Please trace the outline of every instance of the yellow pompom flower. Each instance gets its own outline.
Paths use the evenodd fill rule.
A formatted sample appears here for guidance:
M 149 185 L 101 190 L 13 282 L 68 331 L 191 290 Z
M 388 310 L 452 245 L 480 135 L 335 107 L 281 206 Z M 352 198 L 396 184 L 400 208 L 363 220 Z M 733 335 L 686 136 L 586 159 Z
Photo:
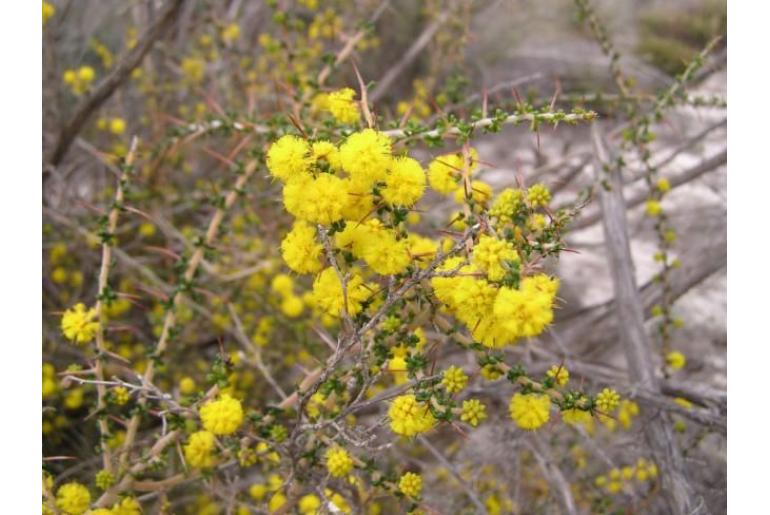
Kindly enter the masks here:
M 42 10 L 43 26 L 45 26 L 49 19 L 54 16 L 56 10 L 54 5 L 46 1 L 42 1 Z
M 456 366 L 451 366 L 444 371 L 441 383 L 449 394 L 457 393 L 463 390 L 466 386 L 468 382 L 468 377 L 462 369 Z
M 361 311 L 361 303 L 371 295 L 371 291 L 359 273 L 354 271 L 347 281 L 347 303 L 345 307 L 345 299 L 343 294 L 342 285 L 336 272 L 331 266 L 321 272 L 315 279 L 311 298 L 312 304 L 322 312 L 334 316 L 340 316 L 345 308 L 350 316 L 355 315 Z
M 269 513 L 274 513 L 281 509 L 281 508 L 287 501 L 286 496 L 281 492 L 276 492 L 271 498 L 268 504 L 268 509 Z
M 340 447 L 334 447 L 327 450 L 325 454 L 325 460 L 326 468 L 333 477 L 337 477 L 339 478 L 347 476 L 353 467 L 353 461 L 352 459 L 346 450 Z
M 91 497 L 90 493 L 86 487 L 76 482 L 71 482 L 61 486 L 56 493 L 56 499 L 55 503 L 57 508 L 67 515 L 81 515 L 88 509 L 91 501 Z
M 592 420 L 590 412 L 588 411 L 577 408 L 572 408 L 570 409 L 566 409 L 561 412 L 562 418 L 565 423 L 575 426 L 581 425 L 586 426 L 590 424 Z
M 255 483 L 250 486 L 248 492 L 251 497 L 256 501 L 260 501 L 264 498 L 268 491 L 267 485 L 260 483 Z
M 292 294 L 293 290 L 293 286 L 294 282 L 290 276 L 286 274 L 277 274 L 271 282 L 271 289 L 275 292 L 283 296 L 287 296 Z
M 486 410 L 486 406 L 477 399 L 464 400 L 462 405 L 460 419 L 473 427 L 477 427 L 479 423 L 487 418 Z
M 392 143 L 388 136 L 372 129 L 367 129 L 351 134 L 340 147 L 340 156 L 343 168 L 353 178 L 368 184 L 384 179 L 392 160 Z
M 94 80 L 95 76 L 95 72 L 93 68 L 89 66 L 83 66 L 78 69 L 77 74 L 77 79 L 83 83 L 87 84 Z
M 348 182 L 336 176 L 326 173 L 322 173 L 316 178 L 296 178 L 290 181 L 284 188 L 284 204 L 288 212 L 299 219 L 318 224 L 329 225 L 343 218 L 343 209 L 348 198 Z
M 266 162 L 270 174 L 279 179 L 285 181 L 307 173 L 312 160 L 310 153 L 310 147 L 306 141 L 294 135 L 284 135 L 271 145 L 267 153 L 267 158 Z
M 499 240 L 491 236 L 486 235 L 482 235 L 473 250 L 472 259 L 472 263 L 481 270 L 487 273 L 487 278 L 491 281 L 499 281 L 503 279 L 509 270 L 506 267 L 509 262 L 519 262 L 520 260 L 518 253 L 510 242 L 503 240 Z
M 184 76 L 187 81 L 192 84 L 197 84 L 203 81 L 205 73 L 205 61 L 200 58 L 187 56 L 183 58 L 181 64 L 181 69 Z
M 215 446 L 215 438 L 214 434 L 208 431 L 198 431 L 190 435 L 187 443 L 184 447 L 184 455 L 187 462 L 190 466 L 197 468 L 208 468 L 214 465 L 216 461 L 214 454 Z
M 290 318 L 296 318 L 301 315 L 304 309 L 304 304 L 301 298 L 295 295 L 290 295 L 285 298 L 281 303 L 280 307 L 283 314 Z
M 485 182 L 473 180 L 470 185 L 470 191 L 466 192 L 465 186 L 461 186 L 455 191 L 454 196 L 456 202 L 461 203 L 465 202 L 468 195 L 476 203 L 482 204 L 491 199 L 493 194 L 492 187 Z
M 681 369 L 686 365 L 686 358 L 684 354 L 678 351 L 671 351 L 666 356 L 666 362 L 671 368 L 676 370 Z
M 666 179 L 662 178 L 657 181 L 656 186 L 658 190 L 662 193 L 667 193 L 671 188 L 670 182 Z
M 358 105 L 354 99 L 355 95 L 355 91 L 350 88 L 345 88 L 329 93 L 326 98 L 326 108 L 336 120 L 342 123 L 349 124 L 357 122 L 360 118 L 360 114 Z
M 121 118 L 112 118 L 109 125 L 109 129 L 112 134 L 119 135 L 123 134 L 125 130 L 126 126 L 126 122 Z
M 462 169 L 462 157 L 454 154 L 445 154 L 434 159 L 428 166 L 428 179 L 432 188 L 438 192 L 444 194 L 448 194 L 453 192 L 458 189 L 458 182 Z
M 546 423 L 550 417 L 550 407 L 551 401 L 548 395 L 542 394 L 529 394 L 515 393 L 511 400 L 509 407 L 510 415 L 518 427 L 527 430 L 533 430 L 537 429 Z
M 200 418 L 205 429 L 216 435 L 228 435 L 233 433 L 239 428 L 243 421 L 244 416 L 242 407 L 240 401 L 227 395 L 222 395 L 219 399 L 207 402 L 200 410 Z
M 596 397 L 596 405 L 601 412 L 609 413 L 615 409 L 619 404 L 620 400 L 620 396 L 614 389 L 604 388 Z
M 423 195 L 426 181 L 425 174 L 419 162 L 409 157 L 400 157 L 394 159 L 389 173 L 385 180 L 385 187 L 382 191 L 382 196 L 384 200 L 393 205 L 410 207 L 416 203 Z
M 332 143 L 328 141 L 319 141 L 312 144 L 311 155 L 313 162 L 317 165 L 322 162 L 326 162 L 331 170 L 335 171 L 341 169 L 342 165 L 338 148 Z
M 228 44 L 235 42 L 239 38 L 240 34 L 240 26 L 236 23 L 231 23 L 222 29 L 221 36 L 223 41 Z
M 379 232 L 376 240 L 373 241 L 363 249 L 362 257 L 369 267 L 378 274 L 383 275 L 389 275 L 398 274 L 404 272 L 412 261 L 409 252 L 409 243 L 407 239 L 397 240 L 395 234 L 390 230 Z
M 122 406 L 126 404 L 130 398 L 130 394 L 126 387 L 119 386 L 112 389 L 113 400 L 115 404 Z
M 85 344 L 93 339 L 99 327 L 99 322 L 95 320 L 97 316 L 96 308 L 87 309 L 83 303 L 78 303 L 63 314 L 61 321 L 61 330 L 66 338 L 78 344 Z
M 300 220 L 295 222 L 291 230 L 281 242 L 281 252 L 284 260 L 289 268 L 295 272 L 302 274 L 311 273 L 315 273 L 321 270 L 322 266 L 320 259 L 323 249 L 322 245 L 316 240 L 316 229 L 306 222 Z
M 662 212 L 662 207 L 659 201 L 651 199 L 646 202 L 645 209 L 646 214 L 651 217 L 655 217 L 659 216 Z
M 136 498 L 132 497 L 125 497 L 114 505 L 111 510 L 112 515 L 142 515 L 142 509 L 139 503 Z
M 389 408 L 388 414 L 391 430 L 396 434 L 409 437 L 428 431 L 435 425 L 436 421 L 428 406 L 422 403 L 417 401 L 415 395 L 411 394 L 406 394 L 395 398 Z
M 489 215 L 499 219 L 510 218 L 514 215 L 521 204 L 524 194 L 522 190 L 507 188 L 499 194 L 493 203 L 489 211 Z
M 306 494 L 299 499 L 297 507 L 301 515 L 316 515 L 319 511 L 322 505 L 321 501 L 317 495 L 311 494 Z
M 190 395 L 196 391 L 196 383 L 191 377 L 187 376 L 181 379 L 179 383 L 179 388 L 180 392 L 184 395 Z
M 555 383 L 559 386 L 563 386 L 567 384 L 569 380 L 569 373 L 566 367 L 562 365 L 553 365 L 547 372 L 547 376 L 553 378 Z
M 408 472 L 401 476 L 398 485 L 399 491 L 409 498 L 419 498 L 422 491 L 423 483 L 422 477 L 416 473 Z
M 546 206 L 551 201 L 551 194 L 549 189 L 544 185 L 539 183 L 530 187 L 527 191 L 527 199 L 532 207 Z

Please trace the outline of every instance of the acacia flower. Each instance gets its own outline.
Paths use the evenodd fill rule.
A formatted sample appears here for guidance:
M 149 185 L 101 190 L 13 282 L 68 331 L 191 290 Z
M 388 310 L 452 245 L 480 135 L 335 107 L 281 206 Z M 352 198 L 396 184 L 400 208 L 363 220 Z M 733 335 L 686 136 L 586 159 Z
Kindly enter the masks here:
M 468 382 L 468 377 L 462 369 L 456 366 L 450 366 L 444 371 L 441 384 L 445 387 L 446 391 L 451 394 L 460 392 L 465 388 Z
M 346 450 L 340 447 L 334 447 L 327 450 L 325 454 L 326 464 L 326 468 L 333 477 L 344 477 L 350 472 L 353 467 L 353 461 L 352 459 Z
M 215 447 L 215 439 L 214 434 L 208 431 L 199 431 L 190 435 L 188 442 L 184 447 L 184 455 L 187 462 L 190 466 L 197 468 L 208 468 L 214 465 L 216 460 L 213 454 Z
M 537 429 L 546 423 L 550 417 L 550 406 L 551 402 L 549 396 L 544 394 L 529 394 L 515 393 L 511 400 L 509 407 L 510 415 L 519 428 L 529 430 L 533 430 Z
M 532 207 L 545 206 L 551 201 L 551 194 L 549 189 L 544 185 L 539 183 L 530 187 L 527 191 L 527 199 Z
M 421 493 L 423 485 L 422 476 L 412 472 L 407 472 L 401 476 L 398 483 L 399 491 L 409 498 L 418 498 Z
M 678 351 L 670 351 L 666 356 L 666 361 L 669 366 L 673 369 L 678 370 L 683 368 L 686 364 L 686 358 L 684 354 Z
M 604 388 L 596 397 L 596 406 L 603 412 L 608 413 L 614 410 L 619 404 L 620 400 L 620 396 L 614 389 Z
M 569 373 L 566 367 L 562 365 L 553 365 L 547 372 L 547 376 L 553 378 L 555 383 L 559 386 L 563 386 L 567 384 L 569 380 Z
M 463 401 L 460 419 L 473 427 L 477 427 L 479 423 L 487 418 L 486 409 L 485 405 L 476 399 L 471 399 Z
M 391 404 L 388 413 L 391 430 L 395 433 L 404 436 L 410 437 L 429 430 L 435 425 L 436 421 L 431 412 L 428 406 L 416 400 L 415 394 L 407 394 L 395 398 Z
M 71 482 L 61 486 L 58 490 L 56 496 L 56 507 L 67 515 L 82 515 L 88 508 L 91 501 L 91 497 L 90 493 L 86 487 L 76 482 Z
M 225 394 L 221 396 L 218 400 L 208 401 L 200 410 L 200 418 L 205 429 L 216 435 L 228 435 L 234 433 L 242 423 L 244 415 L 240 401 Z
M 85 344 L 93 339 L 99 327 L 99 322 L 95 320 L 97 316 L 97 312 L 95 308 L 87 310 L 83 303 L 78 303 L 63 314 L 61 321 L 61 329 L 65 337 L 71 341 L 80 344 Z

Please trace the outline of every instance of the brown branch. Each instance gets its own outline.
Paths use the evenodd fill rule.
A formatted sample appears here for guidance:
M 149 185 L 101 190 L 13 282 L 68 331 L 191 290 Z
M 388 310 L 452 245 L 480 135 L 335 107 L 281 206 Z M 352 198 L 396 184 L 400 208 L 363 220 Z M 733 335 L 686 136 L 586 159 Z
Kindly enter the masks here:
M 723 165 L 727 162 L 727 150 L 723 150 L 722 152 L 707 159 L 682 173 L 672 177 L 669 181 L 672 189 L 687 183 Z M 599 221 L 602 217 L 601 211 L 597 209 L 579 218 L 575 222 L 570 225 L 570 229 L 574 231 L 588 227 Z M 625 202 L 627 208 L 632 208 L 641 204 L 649 198 L 650 194 L 650 190 L 647 187 L 634 193 Z
M 62 129 L 49 161 L 51 165 L 56 166 L 60 163 L 74 140 L 93 113 L 101 106 L 130 75 L 132 71 L 136 68 L 155 43 L 164 33 L 176 19 L 179 11 L 185 0 L 169 0 L 164 11 L 160 15 L 157 20 L 143 35 L 137 44 L 127 53 L 123 55 L 112 70 L 77 106 L 74 114 Z
M 431 40 L 440 27 L 445 23 L 448 18 L 447 12 L 443 12 L 427 26 L 397 63 L 388 70 L 384 76 L 380 79 L 370 95 L 372 102 L 377 102 L 388 90 L 392 84 L 413 61 L 417 58 L 424 48 Z
M 612 162 L 605 141 L 597 123 L 592 128 L 592 137 L 596 156 L 595 169 L 597 182 L 608 181 L 608 188 L 599 189 L 599 198 L 602 209 L 606 248 L 615 294 L 615 313 L 621 330 L 620 339 L 624 347 L 631 381 L 654 392 L 660 391 L 651 352 L 651 344 L 644 326 L 643 306 L 635 281 L 635 274 L 628 233 L 625 201 L 623 197 L 622 179 L 619 168 L 608 168 L 608 163 Z M 684 461 L 674 440 L 669 421 L 663 415 L 647 421 L 644 425 L 644 432 L 655 461 L 660 468 L 663 493 L 670 513 L 681 515 L 694 513 L 698 505 L 692 489 L 685 476 Z

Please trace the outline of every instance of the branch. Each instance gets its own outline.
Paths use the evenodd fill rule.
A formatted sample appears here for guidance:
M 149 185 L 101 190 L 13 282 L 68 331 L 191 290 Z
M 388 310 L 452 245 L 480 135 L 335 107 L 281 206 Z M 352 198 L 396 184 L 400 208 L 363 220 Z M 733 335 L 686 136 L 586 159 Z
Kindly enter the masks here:
M 123 55 L 111 72 L 83 99 L 77 107 L 75 113 L 62 129 L 49 161 L 51 165 L 56 166 L 60 163 L 74 140 L 90 117 L 114 92 L 130 75 L 132 71 L 136 68 L 155 43 L 176 19 L 180 9 L 185 0 L 169 0 L 165 10 L 158 19 L 144 34 L 140 40 L 128 53 Z
M 623 328 L 620 334 L 620 339 L 624 347 L 631 381 L 655 392 L 660 391 L 650 350 L 651 346 L 644 325 L 643 306 L 636 286 L 634 266 L 630 249 L 620 168 L 608 167 L 611 159 L 598 125 L 593 125 L 592 136 L 596 157 L 594 168 L 597 182 L 608 181 L 608 188 L 600 189 L 599 198 L 602 209 L 606 248 L 615 294 L 615 311 L 619 326 Z M 677 515 L 692 514 L 697 506 L 693 491 L 684 474 L 684 461 L 675 443 L 667 417 L 657 417 L 644 423 L 645 437 L 652 451 L 654 459 L 660 468 L 664 495 L 670 512 Z

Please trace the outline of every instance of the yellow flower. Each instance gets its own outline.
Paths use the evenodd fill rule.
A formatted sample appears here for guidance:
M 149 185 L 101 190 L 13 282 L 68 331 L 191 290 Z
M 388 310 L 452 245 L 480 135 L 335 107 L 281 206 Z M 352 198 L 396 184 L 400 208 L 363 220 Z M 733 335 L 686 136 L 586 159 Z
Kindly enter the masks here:
M 273 176 L 284 181 L 291 179 L 306 173 L 311 163 L 310 148 L 306 141 L 294 135 L 284 135 L 271 145 L 267 155 L 267 165 L 268 169 Z
M 214 465 L 216 460 L 213 454 L 215 449 L 215 435 L 208 431 L 199 431 L 190 435 L 188 442 L 184 447 L 184 455 L 187 462 L 190 466 L 197 468 L 208 468 Z
M 577 408 L 573 408 L 569 409 L 566 409 L 561 412 L 562 420 L 566 423 L 574 426 L 581 425 L 586 426 L 590 425 L 592 420 L 590 412 Z
M 222 395 L 218 400 L 210 401 L 205 404 L 200 410 L 200 417 L 205 429 L 216 435 L 228 435 L 233 433 L 239 428 L 243 421 L 244 414 L 240 401 L 227 395 Z
M 96 308 L 91 308 L 87 312 L 84 303 L 78 303 L 63 314 L 61 321 L 61 330 L 66 338 L 78 344 L 85 344 L 93 339 L 99 327 L 99 322 L 95 320 L 97 316 Z
M 548 395 L 542 394 L 529 394 L 515 393 L 511 400 L 509 407 L 510 415 L 519 428 L 529 430 L 533 430 L 537 429 L 546 423 L 550 417 L 550 407 L 551 401 Z
M 334 117 L 338 121 L 342 123 L 349 124 L 355 123 L 359 120 L 360 116 L 358 104 L 354 101 L 355 91 L 349 88 L 345 88 L 329 93 L 326 98 L 326 105 L 327 109 Z
M 302 313 L 304 309 L 304 304 L 301 298 L 295 295 L 290 295 L 285 298 L 281 303 L 281 312 L 289 318 L 295 318 L 299 317 Z
M 142 511 L 141 506 L 137 500 L 133 497 L 125 497 L 113 506 L 111 512 L 114 515 L 142 515 Z
M 398 483 L 399 491 L 409 498 L 419 498 L 422 491 L 423 484 L 422 477 L 419 475 L 411 472 L 407 472 L 401 476 Z
M 112 389 L 113 399 L 114 403 L 118 405 L 123 405 L 127 403 L 130 398 L 130 394 L 126 387 L 119 386 Z
M 284 188 L 284 205 L 287 211 L 299 219 L 316 224 L 329 225 L 343 219 L 343 209 L 348 198 L 348 182 L 336 176 L 327 173 L 323 173 L 314 179 L 309 175 L 297 177 L 289 181 Z
M 666 193 L 666 192 L 670 191 L 671 187 L 670 183 L 666 178 L 662 178 L 657 181 L 656 186 L 658 190 L 662 193 Z
M 426 181 L 425 174 L 419 162 L 414 159 L 407 157 L 394 158 L 389 174 L 385 179 L 385 187 L 382 191 L 382 195 L 384 200 L 393 205 L 397 205 L 410 207 L 416 203 L 423 195 Z
M 42 10 L 43 26 L 45 26 L 48 20 L 54 15 L 56 10 L 54 5 L 46 1 L 42 1 Z
M 461 415 L 461 421 L 465 422 L 473 427 L 477 427 L 479 423 L 487 418 L 485 405 L 476 399 L 471 399 L 463 401 Z
M 523 196 L 523 191 L 521 190 L 508 188 L 500 192 L 489 210 L 489 215 L 500 219 L 513 217 L 521 204 Z
M 343 293 L 342 285 L 336 272 L 332 267 L 327 267 L 314 280 L 311 300 L 313 305 L 322 312 L 334 316 L 340 316 L 345 308 L 352 317 L 362 310 L 361 304 L 371 295 L 371 291 L 359 273 L 354 271 L 347 281 L 347 305 L 345 305 L 345 297 Z
M 322 503 L 318 496 L 311 494 L 307 494 L 299 499 L 297 507 L 301 515 L 316 515 L 321 507 Z
M 615 390 L 608 388 L 604 388 L 596 397 L 596 405 L 603 413 L 608 413 L 614 410 L 619 404 L 620 400 L 620 396 Z
M 240 34 L 240 26 L 236 23 L 231 23 L 222 29 L 221 37 L 224 42 L 229 44 L 235 41 L 239 38 Z
M 181 64 L 181 69 L 187 81 L 192 84 L 197 84 L 203 81 L 205 72 L 205 61 L 199 57 L 183 57 Z
M 484 203 L 491 199 L 493 193 L 490 185 L 481 181 L 473 180 L 470 185 L 470 191 L 466 191 L 464 186 L 459 187 L 455 192 L 454 197 L 456 202 L 461 203 L 465 202 L 468 196 L 476 203 Z
M 520 260 L 518 253 L 510 242 L 486 235 L 482 235 L 473 250 L 472 259 L 472 263 L 479 268 L 487 273 L 487 278 L 491 281 L 499 281 L 503 279 L 507 273 L 510 263 L 518 263 Z
M 248 491 L 250 496 L 256 501 L 260 501 L 264 498 L 268 491 L 267 485 L 260 483 L 256 483 L 251 485 Z
M 353 461 L 347 451 L 340 447 L 334 447 L 327 450 L 325 454 L 325 459 L 326 467 L 330 474 L 335 477 L 346 477 L 353 467 Z
M 468 382 L 468 377 L 461 368 L 455 366 L 451 366 L 444 371 L 441 384 L 445 387 L 446 391 L 451 394 L 460 392 L 465 388 Z
M 67 515 L 82 515 L 88 508 L 91 501 L 91 497 L 90 493 L 86 487 L 76 482 L 71 482 L 61 486 L 58 490 L 56 496 L 56 507 Z
M 291 270 L 300 274 L 315 273 L 321 270 L 322 266 L 320 259 L 323 249 L 322 245 L 316 239 L 316 229 L 306 222 L 298 219 L 294 224 L 291 231 L 284 238 L 281 243 L 281 253 L 285 262 Z
M 271 498 L 268 504 L 268 509 L 270 513 L 274 513 L 278 511 L 287 501 L 286 496 L 281 492 L 276 492 Z
M 659 216 L 662 212 L 662 207 L 659 201 L 651 199 L 646 202 L 645 209 L 646 214 L 651 217 L 655 217 Z
M 351 178 L 358 180 L 367 185 L 384 179 L 392 159 L 391 151 L 392 147 L 390 138 L 386 135 L 372 129 L 367 129 L 351 134 L 340 147 L 340 156 L 343 168 L 350 174 Z
M 569 373 L 566 367 L 562 365 L 553 365 L 547 372 L 547 376 L 553 378 L 555 383 L 559 386 L 563 386 L 567 384 L 569 380 Z
M 436 421 L 431 412 L 429 407 L 417 401 L 415 396 L 411 394 L 407 394 L 395 398 L 389 408 L 388 414 L 390 421 L 391 430 L 395 433 L 404 436 L 410 437 L 429 430 L 435 425 Z
M 110 121 L 109 128 L 110 132 L 116 135 L 121 135 L 125 130 L 126 126 L 126 122 L 121 118 L 112 118 Z
M 686 358 L 684 354 L 678 351 L 671 351 L 666 356 L 666 361 L 669 366 L 673 369 L 678 370 L 683 368 L 686 364 Z
M 539 183 L 530 187 L 527 191 L 527 199 L 532 207 L 546 206 L 551 201 L 551 194 L 549 189 L 544 185 Z
M 195 392 L 196 388 L 196 383 L 191 377 L 187 376 L 181 379 L 179 383 L 179 388 L 180 392 L 184 395 L 189 395 Z

